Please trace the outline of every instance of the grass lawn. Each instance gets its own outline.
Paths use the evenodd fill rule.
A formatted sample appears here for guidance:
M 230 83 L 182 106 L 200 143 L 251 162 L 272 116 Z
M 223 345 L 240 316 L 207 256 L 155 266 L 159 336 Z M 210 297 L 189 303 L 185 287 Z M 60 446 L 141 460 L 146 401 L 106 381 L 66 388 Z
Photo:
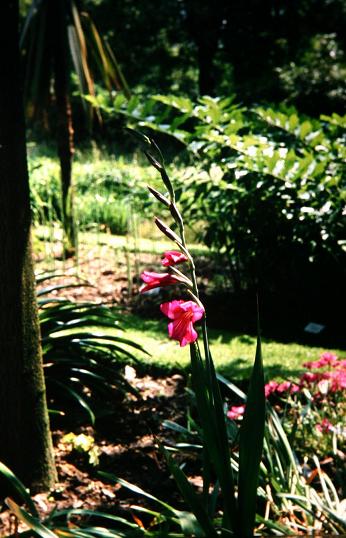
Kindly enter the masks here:
M 150 367 L 151 365 L 169 370 L 174 369 L 185 369 L 189 363 L 189 347 L 180 348 L 177 342 L 169 340 L 167 334 L 167 324 L 165 319 L 159 320 L 150 320 L 130 314 L 123 320 L 126 328 L 126 337 L 139 343 L 150 353 L 151 357 L 137 355 L 141 361 Z M 226 331 L 210 330 L 209 334 L 213 358 L 217 368 L 223 375 L 232 379 L 248 377 L 255 356 L 256 338 L 249 335 L 231 333 Z M 294 343 L 282 343 L 271 340 L 263 339 L 262 344 L 263 357 L 266 375 L 267 379 L 276 378 L 295 378 L 302 370 L 303 362 L 317 359 L 325 349 Z M 340 356 L 344 356 L 341 350 L 330 350 Z

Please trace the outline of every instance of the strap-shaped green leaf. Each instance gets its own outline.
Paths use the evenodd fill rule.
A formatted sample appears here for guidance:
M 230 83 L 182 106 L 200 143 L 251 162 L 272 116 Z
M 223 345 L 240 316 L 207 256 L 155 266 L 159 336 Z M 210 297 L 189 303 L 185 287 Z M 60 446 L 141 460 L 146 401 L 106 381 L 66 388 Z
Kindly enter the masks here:
M 169 469 L 173 476 L 183 497 L 196 519 L 194 523 L 190 517 L 189 519 L 190 533 L 196 536 L 203 536 L 212 537 L 217 536 L 215 529 L 201 501 L 197 495 L 183 472 L 175 462 L 169 453 L 165 450 L 163 446 L 160 446 L 160 450 L 165 456 Z M 201 534 L 202 528 L 204 532 Z
M 245 536 L 252 536 L 255 522 L 257 489 L 260 465 L 262 454 L 264 437 L 265 409 L 264 378 L 261 348 L 261 339 L 258 331 L 256 354 L 255 361 L 251 376 L 247 398 L 246 408 L 240 432 L 239 461 L 238 494 L 239 519 L 241 534 Z

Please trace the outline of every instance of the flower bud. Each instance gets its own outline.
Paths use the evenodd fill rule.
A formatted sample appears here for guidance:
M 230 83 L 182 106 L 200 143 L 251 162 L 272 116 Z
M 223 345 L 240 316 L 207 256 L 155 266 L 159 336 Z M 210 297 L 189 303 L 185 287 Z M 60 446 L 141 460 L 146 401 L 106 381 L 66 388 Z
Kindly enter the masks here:
M 167 237 L 175 242 L 180 246 L 182 246 L 181 240 L 177 234 L 158 218 L 156 216 L 155 220 L 155 224 Z
M 163 195 L 160 192 L 153 188 L 149 186 L 148 185 L 148 189 L 153 196 L 160 202 L 164 204 L 166 207 L 170 207 L 170 201 Z

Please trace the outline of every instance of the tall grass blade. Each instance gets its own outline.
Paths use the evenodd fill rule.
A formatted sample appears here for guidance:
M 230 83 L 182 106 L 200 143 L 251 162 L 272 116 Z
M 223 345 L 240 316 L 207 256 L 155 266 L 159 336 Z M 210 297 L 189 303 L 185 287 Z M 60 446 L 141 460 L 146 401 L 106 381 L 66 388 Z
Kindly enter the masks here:
M 258 331 L 256 354 L 255 361 L 251 376 L 250 381 L 245 412 L 240 432 L 239 457 L 239 472 L 238 481 L 239 491 L 238 495 L 239 517 L 240 528 L 243 536 L 252 536 L 255 523 L 257 489 L 260 465 L 262 455 L 264 436 L 265 414 L 265 405 L 264 378 L 260 336 Z
M 203 440 L 219 482 L 223 497 L 224 509 L 224 527 L 235 529 L 237 525 L 236 503 L 234 493 L 234 483 L 230 460 L 230 454 L 225 424 L 220 422 L 225 420 L 223 410 L 221 407 L 221 417 L 219 404 L 215 406 L 215 399 L 221 398 L 214 383 L 210 382 L 210 373 L 215 376 L 215 383 L 217 383 L 214 371 L 210 372 L 206 373 L 200 354 L 198 347 L 195 345 L 190 345 L 191 366 L 193 386 L 195 392 L 197 405 L 200 416 L 203 432 Z
M 183 472 L 175 462 L 168 452 L 164 448 L 163 446 L 160 446 L 160 450 L 165 456 L 169 469 L 173 476 L 186 503 L 196 518 L 194 526 L 191 518 L 189 519 L 192 535 L 212 537 L 217 536 L 215 529 L 211 521 L 200 500 Z M 202 528 L 204 532 L 201 534 Z
M 28 513 L 14 502 L 11 498 L 6 498 L 6 503 L 9 508 L 13 514 L 15 514 L 19 520 L 23 522 L 39 536 L 42 538 L 58 538 L 56 534 L 40 523 L 40 521 Z
M 0 462 L 0 472 L 8 482 L 12 488 L 14 492 L 16 492 L 21 497 L 28 507 L 32 514 L 36 517 L 38 517 L 38 513 L 29 493 L 24 485 L 16 476 L 4 463 Z

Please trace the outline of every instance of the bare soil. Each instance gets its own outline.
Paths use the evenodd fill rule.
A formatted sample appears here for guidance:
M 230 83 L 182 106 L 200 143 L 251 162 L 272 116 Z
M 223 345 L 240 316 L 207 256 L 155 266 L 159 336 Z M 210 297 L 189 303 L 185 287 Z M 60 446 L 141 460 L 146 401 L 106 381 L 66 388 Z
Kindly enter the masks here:
M 129 374 L 133 385 L 141 393 L 139 398 L 130 397 L 117 404 L 117 408 L 106 418 L 97 420 L 94 428 L 87 426 L 77 428 L 74 433 L 78 434 L 82 433 L 93 437 L 99 454 L 99 464 L 94 466 L 89 463 L 88 452 L 80 453 L 62 440 L 68 430 L 61 429 L 53 431 L 58 482 L 53 491 L 37 494 L 33 498 L 43 520 L 53 509 L 60 510 L 71 508 L 97 510 L 137 520 L 138 516 L 131 511 L 131 505 L 147 504 L 144 499 L 118 484 L 99 475 L 99 470 L 124 479 L 142 488 L 146 491 L 179 507 L 179 496 L 165 464 L 157 449 L 157 441 L 169 444 L 174 441 L 170 432 L 163 427 L 163 420 L 183 421 L 187 403 L 184 378 L 178 374 L 166 377 L 137 376 L 132 368 Z M 17 523 L 7 509 L 0 513 L 0 536 L 5 537 L 15 532 Z M 18 531 L 26 530 L 20 523 Z

